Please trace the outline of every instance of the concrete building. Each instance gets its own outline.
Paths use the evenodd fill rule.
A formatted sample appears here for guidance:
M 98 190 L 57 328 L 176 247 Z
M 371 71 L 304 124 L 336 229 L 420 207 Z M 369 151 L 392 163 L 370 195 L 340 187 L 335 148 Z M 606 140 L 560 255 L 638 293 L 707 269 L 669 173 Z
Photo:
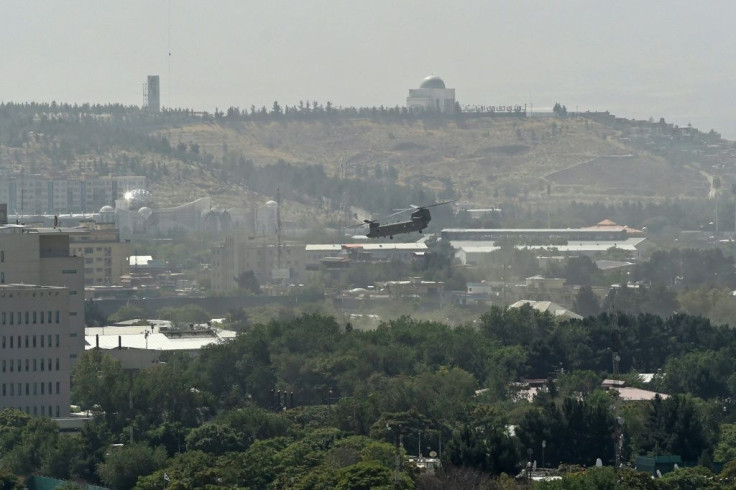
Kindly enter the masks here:
M 432 112 L 444 114 L 454 114 L 456 110 L 455 89 L 447 89 L 443 80 L 439 77 L 435 75 L 430 75 L 424 79 L 418 89 L 410 89 L 407 99 L 407 107 L 410 112 Z
M 160 77 L 157 75 L 149 75 L 147 78 L 147 84 L 145 88 L 146 107 L 149 112 L 157 113 L 160 112 Z
M 23 284 L 64 287 L 68 288 L 68 322 L 62 324 L 62 329 L 59 333 L 65 336 L 69 362 L 73 364 L 78 355 L 83 349 L 83 339 L 85 323 L 84 294 L 84 267 L 83 258 L 74 256 L 70 252 L 70 233 L 61 229 L 33 229 L 15 225 L 0 226 L 0 284 Z
M 280 248 L 273 242 L 249 238 L 243 235 L 228 235 L 224 241 L 213 249 L 211 269 L 211 287 L 214 292 L 225 292 L 237 289 L 235 279 L 239 274 L 252 270 L 261 285 L 270 284 L 275 280 L 294 282 L 300 279 L 306 268 L 306 258 L 305 245 L 291 244 L 282 244 Z
M 79 177 L 53 178 L 41 175 L 20 173 L 4 174 L 0 180 L 0 202 L 8 203 L 8 213 L 20 220 L 28 222 L 26 218 L 38 215 L 47 215 L 95 212 L 103 206 L 114 204 L 117 199 L 122 199 L 127 191 L 134 189 L 145 188 L 146 180 L 144 176 L 109 176 L 83 175 Z
M 120 285 L 122 276 L 129 272 L 128 259 L 130 255 L 130 242 L 120 242 L 119 232 L 115 227 L 114 222 L 105 222 L 99 223 L 89 220 L 82 223 L 80 229 L 86 231 L 82 233 L 75 233 L 70 236 L 70 254 L 84 258 L 84 267 L 85 287 L 100 286 Z
M 0 408 L 14 408 L 32 415 L 55 417 L 68 417 L 70 407 L 70 375 L 71 355 L 82 351 L 78 343 L 82 338 L 70 337 L 70 290 L 64 287 L 36 286 L 18 284 L 0 285 L 0 373 Z
M 96 348 L 101 349 L 121 362 L 122 367 L 126 369 L 142 369 L 160 361 L 163 353 L 178 352 L 196 356 L 203 347 L 214 344 L 220 344 L 236 338 L 236 332 L 202 325 L 191 326 L 186 328 L 173 328 L 170 322 L 158 320 L 149 320 L 147 325 L 112 326 L 95 328 L 87 328 L 85 334 L 85 346 L 87 350 Z

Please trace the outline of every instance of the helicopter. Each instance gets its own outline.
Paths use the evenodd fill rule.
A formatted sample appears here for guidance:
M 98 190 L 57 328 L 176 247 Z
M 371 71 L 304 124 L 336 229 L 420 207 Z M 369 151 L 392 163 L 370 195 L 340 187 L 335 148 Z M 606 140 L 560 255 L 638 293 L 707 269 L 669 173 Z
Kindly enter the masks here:
M 387 219 L 400 214 L 411 211 L 410 220 L 382 225 L 376 220 L 362 220 L 369 225 L 369 232 L 365 235 L 369 238 L 375 238 L 388 237 L 392 240 L 396 234 L 410 233 L 416 231 L 420 233 L 426 228 L 431 220 L 431 216 L 429 208 L 454 202 L 457 200 L 452 200 L 424 206 L 419 206 L 413 205 L 409 208 L 400 210 L 382 219 Z

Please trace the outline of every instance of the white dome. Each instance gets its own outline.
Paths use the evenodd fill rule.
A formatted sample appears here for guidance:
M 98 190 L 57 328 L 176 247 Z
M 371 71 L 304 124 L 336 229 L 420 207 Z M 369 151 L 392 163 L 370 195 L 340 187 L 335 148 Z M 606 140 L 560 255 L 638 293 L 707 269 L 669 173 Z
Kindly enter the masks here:
M 114 212 L 114 208 L 113 207 L 109 205 L 105 205 L 98 211 L 101 213 L 110 213 Z
M 138 211 L 138 213 L 146 218 L 150 217 L 153 213 L 152 209 L 149 207 L 143 206 L 145 207 L 141 207 Z
M 266 207 L 273 208 L 278 207 L 278 203 L 276 201 L 270 200 L 271 201 L 267 201 L 265 204 Z

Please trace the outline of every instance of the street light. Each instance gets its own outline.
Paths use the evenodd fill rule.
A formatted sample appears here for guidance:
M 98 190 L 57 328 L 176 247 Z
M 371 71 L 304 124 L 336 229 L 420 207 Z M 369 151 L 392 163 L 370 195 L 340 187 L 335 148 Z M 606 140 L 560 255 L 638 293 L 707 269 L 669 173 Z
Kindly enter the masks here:
M 543 440 L 541 444 L 542 450 L 542 466 L 544 469 L 545 465 L 545 459 L 544 454 L 546 446 L 546 440 Z

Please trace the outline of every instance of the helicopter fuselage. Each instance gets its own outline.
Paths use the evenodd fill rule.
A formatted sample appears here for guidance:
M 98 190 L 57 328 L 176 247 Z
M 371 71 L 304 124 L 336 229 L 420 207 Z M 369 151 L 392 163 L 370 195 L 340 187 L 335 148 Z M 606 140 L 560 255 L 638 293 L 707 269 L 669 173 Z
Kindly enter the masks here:
M 381 225 L 377 222 L 369 222 L 369 231 L 366 237 L 373 238 L 388 237 L 393 238 L 394 235 L 415 232 L 420 232 L 427 227 L 431 219 L 430 211 L 425 208 L 420 208 L 413 212 L 410 220 L 383 225 Z

